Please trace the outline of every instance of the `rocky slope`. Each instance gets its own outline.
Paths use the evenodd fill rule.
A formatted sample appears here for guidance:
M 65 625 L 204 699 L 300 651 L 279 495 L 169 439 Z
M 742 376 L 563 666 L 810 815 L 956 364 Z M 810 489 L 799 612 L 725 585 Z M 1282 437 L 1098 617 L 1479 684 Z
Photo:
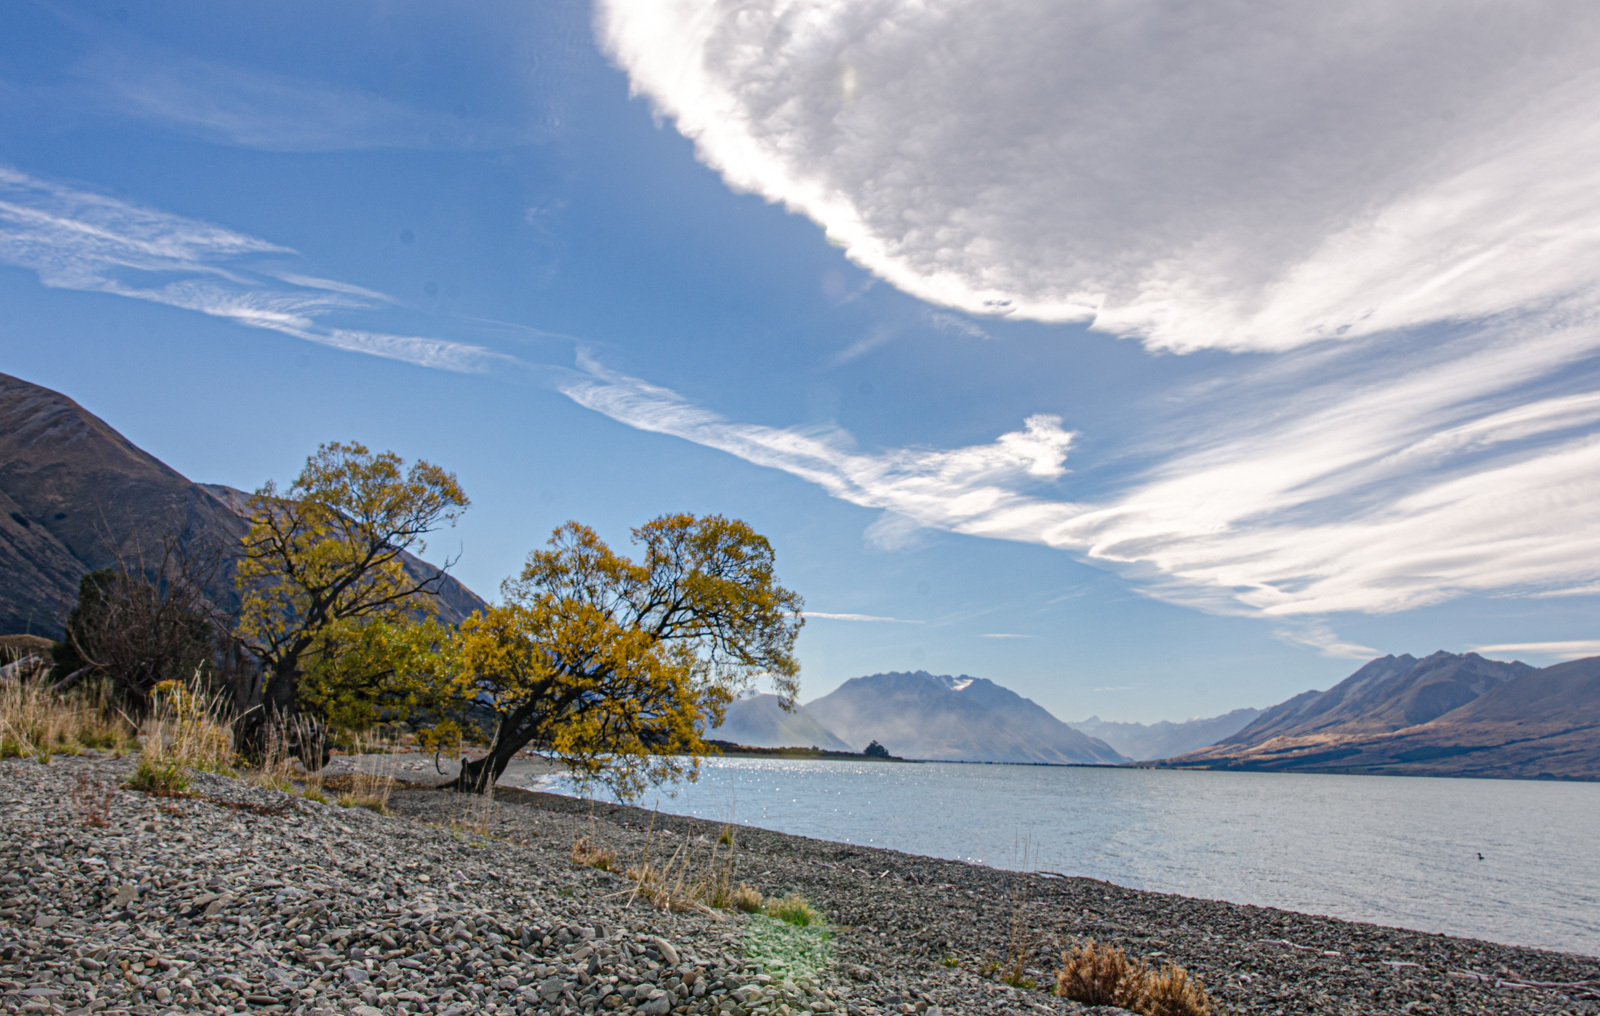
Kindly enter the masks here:
M 1113 764 L 1127 761 L 1105 743 L 1069 727 L 1034 702 L 983 678 L 939 676 L 920 671 L 912 673 L 895 672 L 851 679 L 827 695 L 806 704 L 810 714 L 845 741 L 860 746 L 877 739 L 893 754 L 910 759 L 1063 764 Z
M 1151 724 L 1105 721 L 1094 715 L 1083 721 L 1067 721 L 1069 726 L 1103 741 L 1120 754 L 1135 761 L 1161 759 L 1189 752 L 1215 743 L 1239 731 L 1258 717 L 1262 711 L 1254 708 L 1240 708 L 1218 716 L 1177 722 L 1163 721 Z
M 0 634 L 29 633 L 58 637 L 67 611 L 75 603 L 79 578 L 88 571 L 137 560 L 140 553 L 158 556 L 163 538 L 172 533 L 191 549 L 211 545 L 234 549 L 245 529 L 234 510 L 242 496 L 228 488 L 206 488 L 185 478 L 64 395 L 0 373 Z M 440 614 L 457 621 L 482 601 L 452 578 L 446 578 Z M 237 601 L 230 575 L 225 568 L 209 591 L 214 601 L 227 608 Z M 409 555 L 405 566 L 415 574 L 431 573 L 433 567 Z
M 1374 660 L 1329 692 L 1307 692 L 1265 712 L 1253 723 L 1218 744 L 1164 761 L 1167 765 L 1214 768 L 1485 777 L 1600 779 L 1600 657 L 1574 661 L 1538 670 L 1523 664 L 1485 660 L 1475 654 L 1437 653 L 1421 661 L 1405 656 Z
M 832 751 L 859 751 L 865 744 L 853 747 L 840 739 L 814 718 L 806 707 L 797 703 L 792 711 L 783 711 L 778 696 L 767 692 L 741 698 L 730 704 L 726 711 L 723 723 L 706 734 L 708 738 L 723 740 L 746 746 L 769 748 L 796 747 L 815 747 Z

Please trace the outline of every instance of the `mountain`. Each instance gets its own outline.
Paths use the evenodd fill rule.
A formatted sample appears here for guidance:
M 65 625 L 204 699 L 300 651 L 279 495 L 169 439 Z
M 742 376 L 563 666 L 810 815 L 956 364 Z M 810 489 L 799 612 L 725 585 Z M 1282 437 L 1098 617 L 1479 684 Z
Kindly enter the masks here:
M 1376 659 L 1327 692 L 1306 692 L 1266 711 L 1256 721 L 1217 744 L 1166 760 L 1163 765 L 1230 769 L 1488 777 L 1600 779 L 1600 657 L 1568 662 L 1539 670 L 1518 662 L 1507 663 L 1441 652 L 1420 660 L 1405 656 Z
M 1502 682 L 1533 671 L 1534 667 L 1518 662 L 1507 663 L 1485 659 L 1474 653 L 1458 655 L 1440 651 L 1420 661 L 1410 655 L 1388 656 L 1371 661 L 1326 692 L 1304 693 L 1267 710 L 1250 724 L 1221 742 L 1227 745 L 1257 745 L 1276 738 L 1312 738 L 1320 736 L 1385 733 L 1428 722 L 1475 699 Z
M 939 676 L 922 671 L 886 673 L 851 679 L 827 695 L 806 704 L 811 715 L 857 749 L 876 739 L 895 755 L 915 759 L 1062 764 L 1076 763 L 1113 764 L 1127 761 L 1105 743 L 1069 727 L 1034 702 L 983 678 Z
M 792 712 L 782 711 L 778 695 L 763 693 L 738 699 L 729 705 L 721 725 L 707 732 L 706 737 L 733 742 L 745 746 L 770 748 L 793 747 L 815 747 L 833 751 L 859 751 L 864 745 L 852 747 L 841 740 L 815 719 L 805 707 L 797 704 Z
M 185 547 L 237 547 L 245 528 L 226 499 L 174 471 L 63 394 L 0 373 L 0 632 L 60 636 L 66 613 L 75 602 L 79 578 L 88 571 L 118 565 L 119 555 L 132 562 L 142 549 L 145 555 L 159 554 L 163 538 L 173 533 Z M 454 579 L 446 577 L 439 613 L 448 621 L 457 621 L 482 601 Z M 209 595 L 222 607 L 238 603 L 229 568 L 214 583 Z M 413 575 L 432 574 L 434 567 L 408 554 L 404 564 Z
M 1254 708 L 1240 708 L 1216 717 L 1198 718 L 1180 722 L 1166 721 L 1150 724 L 1104 721 L 1095 716 L 1083 721 L 1068 721 L 1068 726 L 1105 742 L 1120 754 L 1136 761 L 1160 759 L 1182 754 L 1213 744 L 1237 732 L 1258 717 L 1262 711 Z

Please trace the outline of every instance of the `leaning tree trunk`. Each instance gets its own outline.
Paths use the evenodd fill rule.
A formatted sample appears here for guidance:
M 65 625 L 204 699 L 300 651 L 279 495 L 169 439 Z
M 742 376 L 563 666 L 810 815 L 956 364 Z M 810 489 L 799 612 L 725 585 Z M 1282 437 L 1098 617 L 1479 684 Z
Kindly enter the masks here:
M 483 758 L 476 760 L 462 758 L 460 772 L 453 786 L 456 791 L 481 794 L 489 792 L 504 772 L 520 746 L 497 739 Z

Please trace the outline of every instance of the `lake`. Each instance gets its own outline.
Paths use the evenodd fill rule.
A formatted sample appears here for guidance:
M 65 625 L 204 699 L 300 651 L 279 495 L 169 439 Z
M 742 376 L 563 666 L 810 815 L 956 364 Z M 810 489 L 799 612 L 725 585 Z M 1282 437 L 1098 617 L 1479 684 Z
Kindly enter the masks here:
M 911 764 L 724 758 L 706 761 L 699 783 L 641 802 L 667 812 L 752 825 L 793 834 L 997 866 L 1092 877 L 1131 887 L 1260 905 L 1494 941 L 1600 955 L 1600 784 L 934 763 Z M 574 792 L 563 780 L 541 781 L 539 789 Z

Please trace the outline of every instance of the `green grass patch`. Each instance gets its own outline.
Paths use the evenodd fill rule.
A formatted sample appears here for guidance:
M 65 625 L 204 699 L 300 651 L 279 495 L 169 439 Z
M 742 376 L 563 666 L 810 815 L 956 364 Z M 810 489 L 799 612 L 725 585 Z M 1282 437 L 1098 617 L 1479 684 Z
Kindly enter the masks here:
M 137 769 L 126 785 L 130 789 L 162 796 L 175 796 L 183 794 L 188 790 L 191 782 L 183 767 L 176 762 L 165 760 L 154 760 L 146 755 L 141 757 Z
M 764 910 L 768 917 L 799 927 L 819 926 L 824 924 L 822 916 L 807 900 L 797 894 L 791 894 L 780 899 L 769 902 Z
M 760 915 L 752 915 L 747 923 L 742 948 L 746 959 L 759 964 L 768 973 L 775 977 L 786 977 L 792 980 L 804 978 L 816 979 L 832 962 L 832 932 L 820 925 L 799 926 L 777 919 Z

